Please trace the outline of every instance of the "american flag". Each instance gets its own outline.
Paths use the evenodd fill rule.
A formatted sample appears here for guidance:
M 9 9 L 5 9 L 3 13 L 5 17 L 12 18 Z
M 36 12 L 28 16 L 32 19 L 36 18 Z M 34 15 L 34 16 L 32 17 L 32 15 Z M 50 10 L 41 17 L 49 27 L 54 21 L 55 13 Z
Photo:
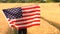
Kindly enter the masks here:
M 18 28 L 26 28 L 36 25 L 40 25 L 40 6 L 35 5 L 33 6 L 20 7 L 12 8 L 7 9 L 3 9 L 3 11 L 6 16 L 11 27 Z

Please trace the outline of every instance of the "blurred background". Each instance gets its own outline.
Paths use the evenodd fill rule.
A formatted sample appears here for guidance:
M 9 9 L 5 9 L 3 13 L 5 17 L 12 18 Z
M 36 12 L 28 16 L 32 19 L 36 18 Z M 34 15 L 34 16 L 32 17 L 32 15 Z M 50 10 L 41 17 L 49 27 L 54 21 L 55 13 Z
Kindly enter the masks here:
M 0 0 L 0 3 L 3 3 L 1 2 L 6 3 L 22 3 L 20 2 L 25 3 L 44 3 L 55 2 L 60 2 L 60 0 Z
M 28 28 L 27 29 L 27 34 L 60 34 L 60 3 L 38 3 L 38 4 L 41 8 L 40 7 L 41 13 L 40 11 L 41 16 L 40 21 L 41 19 L 40 24 L 39 26 L 35 26 Z M 4 9 L 18 7 L 22 7 L 32 5 L 36 5 L 36 3 L 0 3 L 0 34 L 13 34 L 13 33 L 17 31 L 15 29 L 14 31 L 8 26 L 8 22 L 4 15 L 2 11 Z
M 1 24 L 0 24 L 1 26 L 0 26 L 0 34 L 13 34 L 13 32 L 10 27 L 10 29 L 8 25 L 7 22 L 5 22 L 6 20 L 3 14 L 2 9 L 6 9 L 6 8 L 12 8 L 12 7 L 28 6 L 28 5 L 34 5 L 34 4 L 32 4 L 32 3 L 39 3 L 38 5 L 40 5 L 41 8 L 40 9 L 41 10 L 41 22 L 40 23 L 41 25 L 40 26 L 34 26 L 27 29 L 28 32 L 27 32 L 28 34 L 60 34 L 60 0 L 0 0 L 0 10 L 1 12 L 0 12 L 0 22 Z M 31 4 L 28 4 L 28 3 L 31 3 Z M 15 2 L 16 4 L 14 4 Z M 10 3 L 10 4 L 9 3 Z M 25 3 L 25 4 L 24 3 Z M 26 4 L 27 3 L 27 4 Z M 11 7 L 10 7 L 11 6 Z M 4 21 L 4 22 L 3 21 Z M 4 25 L 3 25 L 4 24 Z M 5 28 L 4 28 L 5 27 Z

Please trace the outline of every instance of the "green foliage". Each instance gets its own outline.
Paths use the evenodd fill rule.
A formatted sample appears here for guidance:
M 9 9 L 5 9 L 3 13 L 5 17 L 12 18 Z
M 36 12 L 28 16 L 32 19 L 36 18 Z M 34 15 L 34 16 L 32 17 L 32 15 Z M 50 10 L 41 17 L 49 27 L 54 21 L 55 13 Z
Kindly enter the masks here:
M 47 0 L 47 2 L 60 2 L 60 0 Z
M 0 2 L 6 3 L 8 0 L 0 0 Z
M 53 2 L 53 0 L 47 0 L 47 2 Z
M 7 3 L 37 3 L 35 2 L 40 3 L 52 2 L 60 2 L 60 0 L 45 0 L 47 1 L 41 0 L 0 0 L 0 2 Z
M 17 2 L 17 0 L 8 0 L 9 3 L 13 3 Z
M 40 0 L 29 0 L 29 2 L 38 2 Z
M 29 2 L 27 3 L 32 2 L 32 3 L 35 2 L 40 2 L 40 0 L 6 0 L 4 1 L 0 1 L 1 2 L 6 2 L 11 3 L 20 2 L 24 3 L 25 2 Z
M 60 0 L 52 0 L 55 2 L 60 2 Z

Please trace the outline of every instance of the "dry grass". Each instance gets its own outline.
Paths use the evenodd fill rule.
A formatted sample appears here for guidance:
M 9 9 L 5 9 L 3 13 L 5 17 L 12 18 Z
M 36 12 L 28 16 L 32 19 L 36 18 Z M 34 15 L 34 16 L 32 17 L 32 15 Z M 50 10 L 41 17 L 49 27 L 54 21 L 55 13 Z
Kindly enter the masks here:
M 43 3 L 45 4 L 40 3 L 39 5 L 41 6 L 40 11 L 41 9 L 41 16 L 46 19 L 50 21 L 51 21 L 53 22 L 49 22 L 41 18 L 41 22 L 39 23 L 42 25 L 38 26 L 35 26 L 28 28 L 28 34 L 60 34 L 59 28 L 57 29 L 55 26 L 52 25 L 54 24 L 56 23 L 56 26 L 58 26 L 58 28 L 60 25 L 59 21 L 60 23 L 60 11 L 59 13 L 60 9 L 60 8 L 58 4 L 60 3 L 45 3 L 47 4 Z M 25 3 L 26 4 L 21 3 L 17 4 L 18 3 L 13 4 L 7 3 L 8 4 L 3 3 L 5 4 L 1 3 L 0 4 L 0 34 L 12 34 L 12 32 L 8 25 L 7 21 L 5 17 L 2 12 L 2 8 L 3 9 L 15 7 L 25 6 L 34 4 L 33 2 L 32 4 L 30 3 L 31 4 L 27 4 Z M 51 25 L 51 24 L 48 23 L 54 23 Z

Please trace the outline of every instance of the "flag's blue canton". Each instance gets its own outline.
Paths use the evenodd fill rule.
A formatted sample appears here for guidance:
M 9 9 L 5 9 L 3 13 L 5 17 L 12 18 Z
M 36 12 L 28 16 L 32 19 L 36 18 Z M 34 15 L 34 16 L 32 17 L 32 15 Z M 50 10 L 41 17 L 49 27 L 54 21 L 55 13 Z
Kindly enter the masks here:
M 4 9 L 3 11 L 5 14 L 7 18 L 14 19 L 22 17 L 22 9 L 20 8 L 12 8 L 10 9 Z

